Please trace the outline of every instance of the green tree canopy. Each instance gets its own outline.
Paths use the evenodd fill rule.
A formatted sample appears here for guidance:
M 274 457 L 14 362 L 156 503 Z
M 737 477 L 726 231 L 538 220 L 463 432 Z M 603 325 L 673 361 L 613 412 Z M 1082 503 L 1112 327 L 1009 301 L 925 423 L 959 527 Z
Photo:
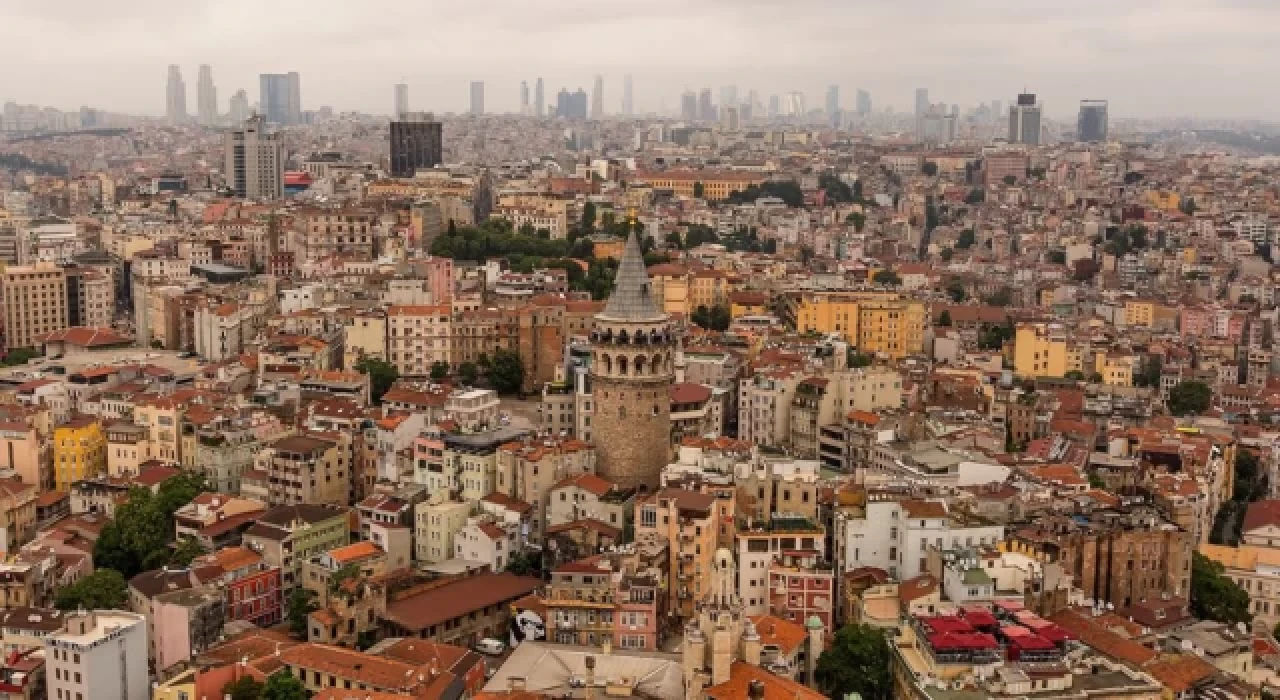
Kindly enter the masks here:
M 710 329 L 716 331 L 727 331 L 731 323 L 731 312 L 728 306 L 721 304 L 717 304 L 711 308 L 708 319 Z
M 693 312 L 690 317 L 692 323 L 704 329 L 710 329 L 711 325 L 710 318 L 710 309 L 704 305 L 699 305 Z
M 925 176 L 933 177 L 937 175 L 938 171 L 938 166 L 936 162 L 931 161 L 927 161 L 923 163 L 921 171 Z
M 276 673 L 269 676 L 261 694 L 261 700 L 308 700 L 309 694 L 305 687 L 296 677 L 289 673 Z
M 1252 615 L 1249 611 L 1250 599 L 1248 593 L 1226 576 L 1223 565 L 1197 552 L 1193 552 L 1191 591 L 1191 612 L 1195 617 L 1229 624 L 1248 623 L 1252 620 Z
M 228 697 L 232 700 L 261 700 L 264 685 L 251 676 L 245 675 L 238 680 L 226 684 L 223 688 L 222 692 L 224 697 Z
M 438 381 L 446 378 L 449 374 L 450 368 L 447 362 L 438 360 L 433 362 L 430 371 L 430 375 L 431 379 Z
M 383 396 L 394 384 L 399 377 L 399 371 L 393 364 L 381 359 L 367 356 L 359 359 L 354 368 L 359 372 L 369 376 L 371 401 L 376 404 L 380 404 Z
M 458 371 L 458 376 L 461 381 L 470 385 L 474 385 L 478 378 L 478 368 L 476 364 L 472 362 L 464 362 L 460 364 Z
M 887 269 L 880 269 L 872 277 L 873 282 L 878 285 L 896 287 L 902 284 L 901 277 L 894 271 Z
M 983 189 L 979 188 L 974 188 L 966 195 L 965 202 L 968 204 L 978 204 L 985 201 L 985 193 Z
M 93 573 L 68 586 L 57 589 L 54 606 L 61 610 L 74 610 L 125 609 L 128 604 L 128 595 L 127 582 L 117 570 L 99 568 Z
M 961 249 L 968 249 L 974 245 L 976 238 L 976 234 L 972 228 L 969 228 L 962 230 L 957 239 L 955 247 Z
M 286 603 L 286 619 L 289 625 L 290 632 L 295 638 L 306 640 L 308 636 L 308 615 L 319 608 L 315 600 L 315 593 L 300 586 L 291 592 Z
M 1006 307 L 1013 303 L 1013 291 L 1011 287 L 1007 286 L 1002 286 L 995 292 L 983 299 L 983 303 L 993 306 Z
M 953 278 L 946 285 L 945 291 L 948 296 L 953 302 L 958 303 L 962 302 L 969 296 L 962 281 L 957 278 Z
M 518 394 L 523 386 L 525 371 L 521 357 L 517 352 L 509 350 L 498 350 L 495 354 L 489 374 L 489 378 L 495 390 L 504 394 Z
M 943 310 L 938 319 L 938 325 L 941 327 L 950 327 L 954 324 L 949 310 Z
M 1176 416 L 1182 416 L 1201 413 L 1209 408 L 1212 398 L 1212 389 L 1203 382 L 1191 380 L 1181 382 L 1169 391 L 1168 406 L 1171 413 Z
M 705 185 L 700 181 L 694 182 L 693 191 L 693 196 L 698 199 L 703 198 L 705 193 Z
M 168 546 L 175 538 L 173 516 L 177 509 L 188 503 L 206 488 L 204 476 L 191 472 L 183 472 L 164 481 L 155 493 L 144 487 L 135 487 L 130 490 L 127 500 L 117 507 L 115 518 L 106 525 L 95 544 L 94 561 L 97 568 L 116 569 L 126 580 L 141 572 L 154 569 L 176 562 L 175 556 L 186 556 L 189 550 L 178 551 Z
M 887 700 L 892 697 L 889 642 L 884 631 L 867 625 L 846 625 L 836 633 L 832 646 L 820 655 L 816 669 L 816 678 L 819 688 L 831 698 L 842 698 L 851 693 L 857 693 L 865 700 Z

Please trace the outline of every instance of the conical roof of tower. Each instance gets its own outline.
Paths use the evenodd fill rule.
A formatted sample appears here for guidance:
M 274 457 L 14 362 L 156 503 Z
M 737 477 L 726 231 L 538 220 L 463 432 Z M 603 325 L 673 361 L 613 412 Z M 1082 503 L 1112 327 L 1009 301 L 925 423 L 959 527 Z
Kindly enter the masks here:
M 644 321 L 648 322 L 665 320 L 667 316 L 657 306 L 638 241 L 634 232 L 629 232 L 615 278 L 613 291 L 606 303 L 604 311 L 598 315 L 599 318 L 614 321 Z

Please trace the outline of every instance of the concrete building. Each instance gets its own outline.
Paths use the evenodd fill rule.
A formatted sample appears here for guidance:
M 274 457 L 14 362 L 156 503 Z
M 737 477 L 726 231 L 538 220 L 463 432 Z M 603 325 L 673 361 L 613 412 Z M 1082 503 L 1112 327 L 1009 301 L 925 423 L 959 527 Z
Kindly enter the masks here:
M 442 123 L 437 121 L 431 113 L 402 111 L 390 125 L 390 170 L 393 177 L 413 177 L 416 170 L 435 167 L 443 162 L 443 152 Z
M 484 94 L 485 85 L 483 81 L 472 81 L 470 85 L 470 104 L 469 113 L 472 115 L 481 115 L 485 114 Z
M 403 83 L 396 83 L 394 90 L 394 104 L 393 117 L 399 119 L 409 112 L 409 102 L 408 85 Z
M 1109 131 L 1108 101 L 1104 100 L 1083 100 L 1080 104 L 1077 127 L 1077 139 L 1082 143 L 1107 142 Z
M 1041 121 L 1042 109 L 1036 98 L 1036 94 L 1024 93 L 1018 95 L 1016 104 L 1010 106 L 1009 115 L 1009 128 L 1008 139 L 1009 143 L 1017 143 L 1035 146 L 1039 145 L 1041 141 Z
M 205 64 L 199 67 L 197 90 L 197 115 L 200 126 L 215 126 L 218 122 L 219 115 L 216 88 L 213 81 L 212 70 L 209 65 Z
M 168 77 L 166 87 L 166 118 L 170 124 L 183 124 L 187 119 L 186 88 L 181 72 L 181 68 L 176 65 L 170 65 L 168 69 Z
M 280 199 L 283 195 L 283 175 L 284 161 L 283 146 L 278 133 L 268 133 L 266 120 L 261 116 L 254 116 L 244 122 L 240 128 L 227 132 L 224 143 L 226 184 L 237 197 L 266 200 Z
M 68 328 L 68 301 L 66 273 L 63 269 L 51 263 L 38 263 L 33 266 L 7 266 L 0 277 L 0 287 L 3 291 L 4 317 L 4 351 L 16 348 L 35 348 L 40 344 L 39 336 Z
M 92 611 L 67 614 L 63 631 L 51 635 L 45 640 L 47 697 L 68 700 L 135 700 L 150 697 L 148 658 L 147 625 L 142 615 L 119 611 Z

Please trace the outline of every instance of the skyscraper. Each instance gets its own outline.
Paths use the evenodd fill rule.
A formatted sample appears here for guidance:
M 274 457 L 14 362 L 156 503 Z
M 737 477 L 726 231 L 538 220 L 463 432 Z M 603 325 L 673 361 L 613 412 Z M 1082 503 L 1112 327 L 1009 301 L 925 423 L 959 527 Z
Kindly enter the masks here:
M 1078 119 L 1078 140 L 1082 142 L 1104 142 L 1108 140 L 1109 127 L 1108 104 L 1107 100 L 1083 100 L 1080 105 Z
M 225 160 L 225 172 L 228 185 L 238 197 L 267 200 L 280 198 L 283 194 L 283 148 L 279 133 L 268 133 L 265 116 L 255 115 L 247 120 L 238 128 L 227 132 L 224 142 Z
M 915 110 L 914 114 L 918 117 L 922 116 L 930 108 L 929 91 L 927 88 L 917 88 L 915 92 Z
M 727 107 L 738 105 L 737 89 L 737 85 L 727 85 L 720 88 L 720 105 L 722 108 Z
M 484 98 L 484 92 L 485 86 L 483 81 L 472 81 L 470 85 L 470 107 L 469 112 L 473 115 L 483 115 L 485 111 Z
M 780 115 L 780 98 L 777 94 L 769 96 L 768 115 L 771 119 Z
M 634 115 L 633 88 L 633 79 L 631 74 L 625 74 L 623 81 L 623 90 L 622 111 L 623 115 L 629 117 Z
M 681 101 L 681 118 L 687 121 L 695 121 L 698 117 L 698 102 L 697 95 L 691 91 L 687 91 L 682 94 Z
M 588 116 L 587 94 L 581 87 L 573 94 L 563 88 L 558 94 L 556 116 L 567 119 L 585 120 Z
M 391 122 L 389 138 L 390 158 L 390 169 L 393 177 L 412 177 L 417 169 L 433 168 L 443 161 L 442 124 L 429 113 L 403 112 L 397 120 Z
M 394 115 L 396 119 L 403 119 L 405 114 L 409 112 L 409 89 L 407 84 L 403 83 L 397 83 L 394 88 Z
M 234 93 L 230 99 L 229 110 L 229 118 L 233 124 L 238 124 L 249 118 L 250 112 L 249 102 L 246 91 L 242 89 Z
M 601 119 L 604 113 L 603 108 L 603 77 L 597 73 L 594 81 L 593 92 L 591 98 L 591 119 Z
M 838 128 L 840 124 L 840 114 L 839 87 L 836 85 L 830 85 L 827 90 L 826 97 L 826 115 L 828 120 L 828 124 L 834 128 Z
M 871 97 L 869 92 L 859 88 L 856 95 L 856 112 L 861 116 L 865 117 L 871 114 L 873 110 Z
M 1035 94 L 1023 93 L 1018 95 L 1016 104 L 1010 107 L 1009 114 L 1009 142 L 1031 145 L 1039 145 L 1041 129 L 1041 107 L 1037 101 Z
M 300 75 L 296 71 L 285 74 L 260 74 L 260 104 L 259 108 L 267 123 L 281 125 L 296 125 L 301 123 Z
M 698 107 L 698 119 L 704 121 L 714 121 L 716 117 L 715 107 L 712 101 L 712 92 L 710 88 L 703 88 L 699 94 Z
M 530 110 L 530 98 L 529 87 L 527 81 L 521 81 L 520 98 L 520 115 L 528 115 Z
M 803 117 L 806 113 L 805 98 L 803 93 L 796 91 L 792 91 L 787 94 L 786 99 L 786 107 L 785 112 L 787 116 L 794 117 Z
M 543 80 L 540 76 L 536 81 L 535 92 L 535 109 L 536 115 L 540 117 L 545 116 L 545 105 L 544 84 Z
M 218 105 L 216 91 L 212 76 L 212 71 L 210 65 L 201 65 L 199 68 L 197 90 L 198 121 L 202 126 L 213 126 L 217 124 L 218 118 Z
M 170 65 L 168 69 L 168 76 L 166 92 L 166 117 L 170 124 L 182 123 L 187 120 L 186 97 L 186 90 L 185 83 L 182 77 L 180 67 L 176 65 Z

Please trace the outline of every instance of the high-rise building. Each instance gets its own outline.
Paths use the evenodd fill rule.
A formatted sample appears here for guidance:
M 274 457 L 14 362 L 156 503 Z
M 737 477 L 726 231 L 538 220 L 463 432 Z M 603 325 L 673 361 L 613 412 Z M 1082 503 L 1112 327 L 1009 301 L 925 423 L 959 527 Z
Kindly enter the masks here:
M 931 106 L 919 119 L 919 138 L 922 143 L 933 146 L 949 145 L 955 139 L 957 118 L 947 110 L 947 106 L 941 103 Z
M 712 100 L 712 92 L 710 88 L 704 88 L 699 92 L 698 107 L 698 119 L 704 121 L 714 121 L 716 118 L 716 112 Z
M 431 168 L 441 164 L 443 157 L 442 124 L 429 113 L 416 113 L 406 112 L 401 114 L 399 119 L 391 122 L 389 138 L 390 156 L 390 170 L 393 177 L 412 177 L 417 169 Z
M 625 74 L 623 81 L 623 89 L 622 110 L 623 116 L 634 116 L 633 85 L 633 79 L 631 74 Z
M 403 119 L 405 114 L 409 112 L 409 92 L 408 85 L 404 83 L 397 83 L 394 88 L 394 115 L 396 119 Z
M 635 233 L 630 232 L 626 241 L 615 278 L 614 291 L 607 301 L 604 310 L 595 317 L 595 330 L 591 331 L 592 357 L 590 375 L 594 407 L 593 426 L 599 474 L 623 488 L 646 487 L 656 489 L 662 469 L 669 463 L 671 434 L 669 393 L 674 381 L 673 366 L 674 338 L 669 316 L 661 310 L 654 294 Z
M 204 126 L 215 126 L 218 121 L 218 105 L 216 91 L 212 76 L 212 71 L 210 65 L 201 65 L 199 68 L 197 88 L 197 102 L 199 123 Z
M 693 121 L 697 119 L 698 115 L 698 103 L 696 93 L 691 91 L 687 91 L 682 94 L 681 101 L 681 118 L 687 121 Z
M 483 81 L 472 81 L 470 85 L 470 107 L 469 112 L 473 115 L 483 115 L 485 112 L 484 95 L 485 85 Z
M 178 124 L 186 121 L 187 117 L 186 96 L 186 90 L 185 83 L 182 77 L 180 67 L 176 65 L 170 65 L 168 69 L 168 77 L 166 91 L 166 117 L 170 124 Z
M 829 85 L 826 95 L 826 115 L 830 126 L 838 128 L 840 124 L 840 113 L 839 90 L 838 85 Z
M 930 108 L 929 91 L 927 88 L 917 88 L 915 92 L 915 109 L 914 114 L 918 117 L 923 115 Z
M 722 128 L 727 131 L 736 131 L 740 129 L 741 123 L 741 114 L 739 106 L 722 106 L 720 109 L 720 120 Z
M 797 118 L 802 117 L 806 114 L 806 108 L 804 94 L 797 91 L 792 91 L 787 94 L 786 99 L 786 106 L 785 110 L 786 116 Z
M 586 92 L 581 87 L 573 94 L 562 88 L 558 95 L 556 116 L 567 119 L 584 120 L 588 118 L 588 100 Z
M 1003 103 L 999 100 L 994 100 L 991 107 L 992 113 L 991 117 L 992 121 L 997 122 L 1001 119 L 1003 113 L 1002 110 Z
M 738 103 L 737 85 L 725 85 L 720 88 L 720 107 L 736 106 Z
M 856 111 L 860 116 L 865 117 L 871 114 L 873 107 L 870 92 L 859 88 L 856 95 Z
M 285 125 L 297 125 L 302 123 L 300 91 L 300 74 L 295 71 L 285 74 L 260 74 L 260 112 L 268 124 Z
M 528 83 L 527 81 L 521 81 L 520 94 L 520 115 L 528 115 L 530 110 L 530 95 Z
M 227 132 L 224 142 L 225 160 L 225 171 L 228 185 L 237 197 L 264 200 L 280 199 L 283 194 L 283 148 L 279 133 L 268 133 L 265 116 L 255 115 L 247 120 L 238 128 Z
M 1036 98 L 1035 94 L 1023 93 L 1018 95 L 1016 104 L 1010 107 L 1009 114 L 1009 142 L 1031 145 L 1039 145 L 1041 132 L 1041 107 Z
M 604 116 L 603 99 L 603 77 L 597 73 L 594 80 L 593 91 L 591 98 L 591 119 L 600 119 Z
M 60 629 L 46 636 L 44 640 L 46 695 L 50 698 L 108 700 L 133 700 L 150 697 L 148 623 L 144 615 L 115 610 L 80 611 L 67 613 Z
M 1078 119 L 1078 140 L 1082 142 L 1104 142 L 1108 140 L 1109 127 L 1108 104 L 1107 100 L 1083 100 L 1080 105 Z
M 771 118 L 779 116 L 781 112 L 780 103 L 780 98 L 777 94 L 769 96 L 768 115 Z
M 535 83 L 535 114 L 540 117 L 545 116 L 545 103 L 544 84 L 543 80 L 540 76 Z
M 246 91 L 242 89 L 234 93 L 230 99 L 229 110 L 229 118 L 231 122 L 237 124 L 249 118 L 250 114 L 250 109 L 249 102 Z
M 68 299 L 66 275 L 64 269 L 48 262 L 40 262 L 33 266 L 9 266 L 5 268 L 0 279 L 0 292 L 4 301 L 4 350 L 19 348 L 33 348 L 38 346 L 36 339 L 40 335 L 68 328 Z

